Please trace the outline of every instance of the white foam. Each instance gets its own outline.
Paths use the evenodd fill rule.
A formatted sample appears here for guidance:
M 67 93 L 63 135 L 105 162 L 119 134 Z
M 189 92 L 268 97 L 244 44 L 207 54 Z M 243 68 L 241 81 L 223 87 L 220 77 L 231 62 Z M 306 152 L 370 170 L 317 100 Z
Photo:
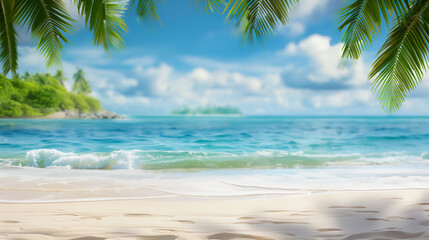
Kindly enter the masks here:
M 165 169 L 178 169 L 182 168 L 186 169 L 190 167 L 202 169 L 233 168 L 283 168 L 325 166 L 346 166 L 379 165 L 429 165 L 429 160 L 426 153 L 416 154 L 409 154 L 405 152 L 395 152 L 364 154 L 354 153 L 307 153 L 302 151 L 294 152 L 290 152 L 278 150 L 262 150 L 254 152 L 244 153 L 219 153 L 187 151 L 166 151 L 120 150 L 107 153 L 85 153 L 63 152 L 56 149 L 36 149 L 27 152 L 25 156 L 12 159 L 0 159 L 1 165 L 12 166 L 42 168 L 94 169 L 156 169 L 160 170 Z
M 43 202 L 130 199 L 176 197 L 190 197 L 194 198 L 209 197 L 250 197 L 261 198 L 270 196 L 283 197 L 299 196 L 324 191 L 340 191 L 398 189 L 425 189 L 429 180 L 427 173 L 428 168 L 408 168 L 387 166 L 370 166 L 372 167 L 352 168 L 299 169 L 231 170 L 222 170 L 187 173 L 156 172 L 131 170 L 105 171 L 89 170 L 44 169 L 28 168 L 11 168 L 3 172 L 0 178 L 2 185 L 0 192 L 0 202 Z
M 125 151 L 121 150 L 112 152 L 108 154 L 94 153 L 77 154 L 72 152 L 65 153 L 54 149 L 38 149 L 29 151 L 27 153 L 24 161 L 26 166 L 46 168 L 53 167 L 61 167 L 77 169 L 135 169 L 135 160 L 136 158 L 135 151 Z

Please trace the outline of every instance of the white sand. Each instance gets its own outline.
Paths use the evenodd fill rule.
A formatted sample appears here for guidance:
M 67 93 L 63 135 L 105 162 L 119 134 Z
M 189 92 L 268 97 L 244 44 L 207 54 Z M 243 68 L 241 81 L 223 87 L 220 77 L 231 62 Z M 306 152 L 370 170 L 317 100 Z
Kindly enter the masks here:
M 0 204 L 0 239 L 175 239 L 343 239 L 347 240 L 368 239 L 429 239 L 429 190 L 409 190 L 401 190 L 334 192 L 291 198 L 246 199 L 222 198 L 185 198 L 181 197 L 158 199 L 127 200 L 59 203 Z

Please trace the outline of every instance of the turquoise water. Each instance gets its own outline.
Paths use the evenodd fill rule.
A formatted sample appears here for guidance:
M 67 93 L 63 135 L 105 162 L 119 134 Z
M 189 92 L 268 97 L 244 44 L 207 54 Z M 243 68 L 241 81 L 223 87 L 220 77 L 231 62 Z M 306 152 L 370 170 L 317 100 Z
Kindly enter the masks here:
M 95 169 L 188 170 L 213 169 L 270 169 L 350 167 L 387 165 L 394 166 L 429 166 L 429 118 L 397 117 L 131 117 L 121 120 L 42 120 L 6 119 L 0 120 L 0 166 L 7 167 Z
M 201 198 L 210 197 L 255 198 L 300 196 L 332 191 L 427 188 L 429 181 L 429 118 L 323 117 L 130 117 L 122 120 L 25 120 L 6 119 L 0 120 L 0 202 L 36 202 L 81 201 L 107 199 L 129 199 L 183 197 Z

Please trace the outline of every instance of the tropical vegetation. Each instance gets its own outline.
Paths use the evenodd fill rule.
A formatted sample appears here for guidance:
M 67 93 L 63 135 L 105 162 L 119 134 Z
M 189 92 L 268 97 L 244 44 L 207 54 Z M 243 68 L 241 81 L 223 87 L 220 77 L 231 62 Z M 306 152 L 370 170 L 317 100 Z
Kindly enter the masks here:
M 17 74 L 14 78 L 10 79 L 0 74 L 0 117 L 35 117 L 44 116 L 59 111 L 69 110 L 79 112 L 93 112 L 103 110 L 99 101 L 78 90 L 71 92 L 67 91 L 63 84 L 65 78 L 62 73 L 58 72 L 55 76 L 48 74 L 44 74 L 36 73 L 31 75 L 27 73 L 23 76 Z
M 189 107 L 184 107 L 176 109 L 172 111 L 171 112 L 172 115 L 242 115 L 242 113 L 238 108 L 229 106 L 214 106 L 208 105 L 210 106 L 202 107 L 198 107 L 193 109 Z
M 74 79 L 73 92 L 80 94 L 89 94 L 91 91 L 90 87 L 84 75 L 85 75 L 82 69 L 78 69 L 76 73 L 73 76 Z
M 409 92 L 415 89 L 422 80 L 428 68 L 429 36 L 429 0 L 349 0 L 349 5 L 342 9 L 339 30 L 345 32 L 341 40 L 344 44 L 342 57 L 346 59 L 358 59 L 361 55 L 362 51 L 371 46 L 376 36 L 380 34 L 383 25 L 387 26 L 389 33 L 385 42 L 379 52 L 368 77 L 372 82 L 372 87 L 381 103 L 384 110 L 390 112 L 398 110 Z M 64 34 L 70 30 L 75 19 L 72 18 L 66 8 L 64 1 L 52 0 L 1 0 L 0 5 L 0 62 L 4 74 L 11 72 L 15 77 L 18 67 L 18 38 L 16 29 L 17 25 L 25 26 L 37 41 L 37 48 L 45 58 L 48 67 L 61 67 L 60 55 L 62 44 L 68 40 Z M 123 46 L 123 33 L 128 29 L 124 20 L 125 12 L 135 11 L 138 18 L 147 21 L 159 19 L 158 12 L 158 6 L 161 0 L 70 0 L 74 3 L 79 13 L 84 18 L 86 25 L 93 34 L 94 44 L 103 46 L 107 50 Z M 251 41 L 255 38 L 262 39 L 271 34 L 279 26 L 287 23 L 299 0 L 194 0 L 196 4 L 203 3 L 208 13 L 216 11 L 226 15 L 227 19 L 234 20 L 245 38 Z

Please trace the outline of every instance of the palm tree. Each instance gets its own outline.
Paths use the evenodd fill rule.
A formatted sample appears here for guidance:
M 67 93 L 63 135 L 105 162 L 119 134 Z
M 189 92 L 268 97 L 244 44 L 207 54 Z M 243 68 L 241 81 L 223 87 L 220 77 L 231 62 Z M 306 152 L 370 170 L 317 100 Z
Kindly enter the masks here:
M 55 77 L 58 81 L 59 85 L 65 88 L 65 82 L 68 80 L 66 76 L 65 75 L 63 70 L 57 70 Z
M 73 77 L 75 81 L 73 87 L 73 92 L 80 94 L 87 94 L 91 92 L 90 86 L 89 85 L 84 75 L 85 75 L 84 71 L 82 69 L 78 69 L 76 73 L 73 76 Z
M 24 73 L 23 80 L 26 80 L 30 78 L 31 76 L 29 72 L 27 71 Z
M 16 73 L 14 77 L 14 78 L 18 80 L 22 80 L 23 78 L 23 76 L 18 73 Z
M 36 82 L 41 85 L 47 85 L 48 81 L 47 80 L 48 75 L 46 74 L 35 73 L 32 77 L 32 80 Z

